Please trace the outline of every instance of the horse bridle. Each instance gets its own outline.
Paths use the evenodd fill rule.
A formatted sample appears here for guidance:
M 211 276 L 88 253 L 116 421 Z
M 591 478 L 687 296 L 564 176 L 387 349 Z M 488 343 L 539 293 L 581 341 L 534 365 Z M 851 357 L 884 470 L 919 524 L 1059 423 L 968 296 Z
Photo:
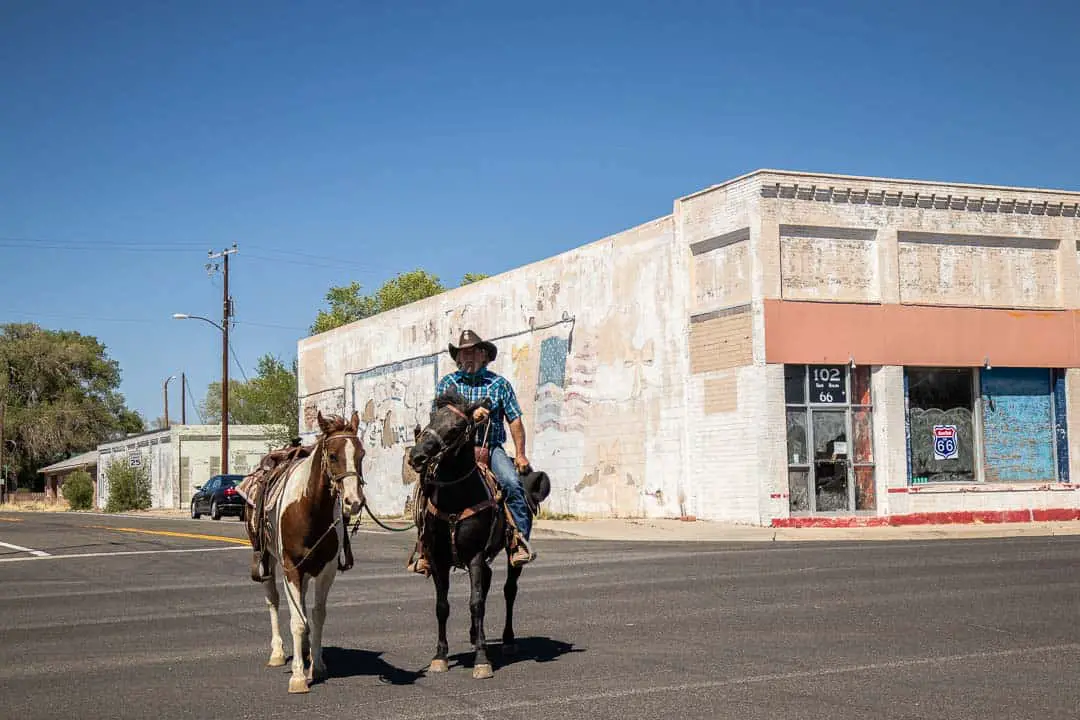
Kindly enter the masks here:
M 439 487 L 443 487 L 458 484 L 477 472 L 475 466 L 464 475 L 454 480 L 448 481 L 437 481 L 435 477 L 440 463 L 447 454 L 452 451 L 459 451 L 470 438 L 477 424 L 469 415 L 452 405 L 445 405 L 452 412 L 467 421 L 467 425 L 457 442 L 449 445 L 434 431 L 429 426 L 424 428 L 420 434 L 429 434 L 435 438 L 440 448 L 425 465 L 423 473 L 426 483 Z
M 349 469 L 337 475 L 330 475 L 328 457 L 328 444 L 331 439 L 338 437 L 355 438 L 359 441 L 358 434 L 344 431 L 339 431 L 326 436 L 323 440 L 320 453 L 320 459 L 323 475 L 329 479 L 331 486 L 331 494 L 335 497 L 344 493 L 343 479 L 354 476 L 358 478 L 358 484 L 362 489 L 366 484 L 361 473 L 354 470 Z

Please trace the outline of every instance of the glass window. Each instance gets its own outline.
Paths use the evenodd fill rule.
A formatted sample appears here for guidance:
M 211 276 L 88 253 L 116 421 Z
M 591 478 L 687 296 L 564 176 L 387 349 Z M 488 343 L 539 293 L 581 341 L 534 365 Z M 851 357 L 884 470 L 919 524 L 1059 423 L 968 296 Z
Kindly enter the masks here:
M 810 506 L 808 492 L 809 477 L 810 473 L 808 469 L 794 469 L 789 469 L 788 475 L 789 477 L 789 507 L 792 512 L 810 512 Z
M 913 484 L 932 482 L 972 482 L 976 480 L 974 443 L 976 438 L 974 420 L 974 371 L 970 368 L 910 368 L 906 370 L 908 389 L 910 456 Z
M 867 406 L 871 405 L 871 375 L 869 366 L 857 366 L 851 371 L 852 381 L 852 396 L 851 403 L 854 405 L 862 405 Z
M 787 414 L 787 437 L 788 465 L 808 465 L 811 461 L 808 451 L 807 424 L 807 412 L 803 409 L 788 409 Z
M 800 405 L 805 404 L 806 400 L 805 395 L 806 367 L 803 365 L 785 365 L 785 402 L 788 404 L 796 404 Z
M 790 512 L 849 512 L 853 510 L 873 511 L 876 507 L 871 384 L 870 366 L 828 365 L 785 365 L 786 430 Z

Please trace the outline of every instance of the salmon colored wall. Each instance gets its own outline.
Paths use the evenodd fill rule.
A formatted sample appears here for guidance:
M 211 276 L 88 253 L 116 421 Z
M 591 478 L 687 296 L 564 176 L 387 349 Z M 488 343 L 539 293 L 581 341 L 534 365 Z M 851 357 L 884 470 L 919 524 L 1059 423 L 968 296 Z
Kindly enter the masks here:
M 766 363 L 847 363 L 852 357 L 857 364 L 924 366 L 982 366 L 988 357 L 991 366 L 1067 368 L 1080 366 L 1080 311 L 1040 311 L 888 304 L 862 304 L 765 300 Z

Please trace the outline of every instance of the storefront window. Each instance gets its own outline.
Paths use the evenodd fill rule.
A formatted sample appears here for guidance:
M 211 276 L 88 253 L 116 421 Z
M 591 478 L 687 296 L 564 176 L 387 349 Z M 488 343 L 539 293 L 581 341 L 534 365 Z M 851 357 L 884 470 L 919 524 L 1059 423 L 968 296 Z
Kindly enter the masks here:
M 872 437 L 872 409 L 869 367 L 841 365 L 787 365 L 785 369 L 785 399 L 787 406 L 787 448 L 789 472 L 789 507 L 792 512 L 848 512 L 854 510 L 873 510 L 876 505 L 874 486 L 874 457 Z
M 905 368 L 910 480 L 912 484 L 951 482 L 1024 483 L 1069 482 L 1068 433 L 1063 371 L 1041 368 L 988 368 Z
M 911 475 L 913 484 L 932 482 L 973 482 L 976 478 L 975 380 L 973 369 L 929 368 L 908 368 L 907 372 L 908 411 Z

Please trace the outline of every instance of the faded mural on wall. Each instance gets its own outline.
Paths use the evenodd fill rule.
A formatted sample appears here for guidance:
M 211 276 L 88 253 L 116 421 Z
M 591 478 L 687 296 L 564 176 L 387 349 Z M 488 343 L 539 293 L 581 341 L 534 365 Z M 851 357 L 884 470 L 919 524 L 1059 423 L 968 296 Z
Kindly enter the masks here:
M 345 417 L 345 388 L 333 388 L 306 396 L 301 400 L 302 412 L 299 430 L 301 437 L 307 442 L 313 442 L 315 436 L 319 431 L 317 417 L 319 412 L 326 416 L 332 413 Z
M 529 458 L 534 468 L 549 473 L 553 488 L 545 508 L 554 512 L 635 514 L 641 511 L 646 452 L 647 405 L 643 399 L 645 387 L 655 384 L 646 377 L 654 356 L 651 339 L 638 346 L 619 320 L 604 325 L 605 336 L 617 338 L 614 347 L 597 348 L 605 339 L 587 338 L 574 345 L 574 319 L 567 317 L 550 325 L 513 335 L 491 338 L 501 351 L 491 369 L 511 380 L 525 418 Z M 361 436 L 366 452 L 364 467 L 369 502 L 376 514 L 397 514 L 406 510 L 418 477 L 406 463 L 415 427 L 427 424 L 437 381 L 454 367 L 445 352 L 348 374 L 344 390 L 325 391 L 302 399 L 305 442 L 311 442 L 317 430 L 316 411 L 350 414 L 355 408 L 361 416 Z M 596 381 L 601 371 L 609 375 L 607 382 Z M 512 440 L 507 439 L 507 451 L 513 454 Z
M 349 414 L 356 408 L 361 418 L 360 432 L 365 451 L 364 474 L 368 484 L 366 495 L 372 509 L 377 514 L 397 514 L 405 510 L 417 478 L 406 462 L 407 453 L 414 443 L 414 428 L 418 425 L 422 427 L 428 422 L 437 378 L 438 355 L 415 359 L 348 375 Z

